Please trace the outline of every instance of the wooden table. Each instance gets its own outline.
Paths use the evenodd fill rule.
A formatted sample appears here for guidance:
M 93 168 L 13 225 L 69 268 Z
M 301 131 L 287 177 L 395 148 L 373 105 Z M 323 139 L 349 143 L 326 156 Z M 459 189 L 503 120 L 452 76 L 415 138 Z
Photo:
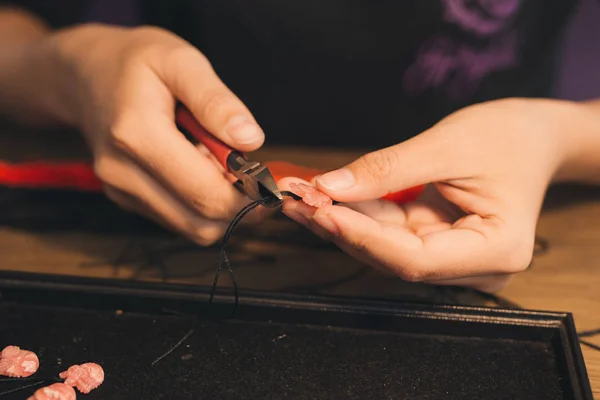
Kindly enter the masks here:
M 500 294 L 526 308 L 573 312 L 578 330 L 600 329 L 600 190 L 593 188 L 559 187 L 551 189 L 539 223 L 538 233 L 551 243 L 548 252 L 536 257 L 530 270 L 516 276 L 508 287 Z M 171 245 L 179 241 L 175 238 L 147 238 L 134 243 L 131 259 L 124 261 L 118 269 L 114 268 L 111 261 L 132 238 L 125 236 L 106 236 L 90 233 L 84 234 L 68 232 L 48 234 L 25 232 L 0 226 L 0 252 L 3 269 L 125 279 L 162 280 L 193 284 L 208 284 L 212 278 L 212 272 L 217 253 L 214 249 L 192 251 L 188 248 L 163 261 L 165 266 L 140 264 L 140 249 Z M 369 270 L 361 270 L 362 266 L 329 246 L 308 249 L 299 242 L 295 245 L 267 244 L 259 237 L 241 242 L 232 257 L 240 284 L 245 288 L 275 290 L 289 290 L 293 287 L 307 287 L 355 274 L 355 279 L 319 288 L 321 293 L 349 296 L 409 297 L 433 299 L 441 292 L 427 285 L 411 285 Z M 82 142 L 73 136 L 61 139 L 61 146 L 51 146 L 38 135 L 0 134 L 0 159 L 15 159 L 25 155 L 63 158 L 82 155 Z M 277 158 L 325 168 L 335 168 L 356 157 L 356 152 L 272 149 L 258 154 L 263 160 Z M 600 352 L 582 346 L 594 394 L 600 397 Z M 276 236 L 299 229 L 285 220 L 269 222 L 262 231 Z M 452 301 L 462 303 L 485 302 L 471 293 L 453 293 Z M 254 256 L 275 255 L 276 261 L 256 261 Z M 315 240 L 308 233 L 296 231 L 303 241 Z M 588 340 L 600 345 L 600 337 Z M 169 276 L 161 276 L 166 268 Z

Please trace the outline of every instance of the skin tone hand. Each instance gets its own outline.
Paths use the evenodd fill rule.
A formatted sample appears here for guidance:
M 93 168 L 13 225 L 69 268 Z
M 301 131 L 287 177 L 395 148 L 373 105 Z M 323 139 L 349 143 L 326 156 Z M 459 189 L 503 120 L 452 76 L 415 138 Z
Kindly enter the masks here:
M 68 59 L 73 63 L 82 92 L 81 97 L 80 123 L 95 157 L 95 168 L 99 177 L 104 181 L 107 195 L 118 204 L 129 210 L 141 213 L 182 233 L 202 245 L 212 244 L 220 238 L 234 214 L 249 201 L 236 191 L 222 169 L 204 147 L 195 148 L 176 128 L 174 121 L 175 97 L 186 104 L 201 124 L 210 132 L 228 144 L 241 151 L 254 151 L 265 141 L 263 133 L 247 108 L 219 79 L 206 58 L 197 50 L 176 36 L 160 29 L 148 28 L 129 30 L 95 26 L 63 33 L 56 38 Z
M 226 143 L 243 152 L 256 150 L 263 144 L 264 134 L 248 109 L 218 77 L 205 56 L 185 41 L 164 29 L 148 27 L 129 29 L 99 25 L 82 25 L 50 34 L 30 46 L 28 54 L 41 65 L 32 75 L 38 78 L 52 70 L 52 79 L 46 79 L 39 85 L 50 100 L 45 103 L 63 105 L 60 109 L 49 108 L 60 122 L 80 129 L 93 153 L 95 171 L 104 184 L 106 194 L 121 207 L 143 215 L 177 231 L 201 245 L 209 245 L 220 239 L 233 215 L 250 201 L 233 187 L 231 178 L 202 145 L 196 147 L 178 131 L 174 119 L 176 99 L 185 104 L 205 128 Z M 255 223 L 266 210 L 262 210 L 249 219 Z M 48 81 L 57 82 L 53 87 Z
M 455 113 L 420 135 L 403 143 L 368 154 L 340 169 L 321 176 L 312 182 L 318 189 L 344 204 L 316 209 L 292 200 L 286 200 L 284 211 L 289 217 L 306 226 L 325 239 L 332 241 L 349 254 L 379 269 L 390 271 L 408 281 L 473 287 L 486 291 L 497 291 L 507 284 L 511 275 L 527 269 L 532 257 L 537 220 L 547 187 L 553 180 L 577 179 L 582 171 L 594 163 L 587 161 L 595 148 L 595 169 L 600 170 L 597 154 L 600 148 L 600 113 L 589 106 L 556 101 L 510 99 L 472 106 Z M 378 199 L 383 195 L 427 183 L 426 189 L 418 201 L 401 206 Z M 280 181 L 281 187 L 288 187 L 293 177 Z

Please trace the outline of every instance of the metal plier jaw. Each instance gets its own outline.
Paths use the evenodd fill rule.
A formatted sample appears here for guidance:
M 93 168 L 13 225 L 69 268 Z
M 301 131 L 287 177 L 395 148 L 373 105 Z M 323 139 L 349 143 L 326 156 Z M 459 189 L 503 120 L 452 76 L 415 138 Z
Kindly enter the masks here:
M 197 121 L 192 113 L 183 104 L 179 104 L 175 111 L 175 117 L 178 128 L 193 142 L 202 143 L 213 155 L 216 159 L 227 171 L 235 176 L 238 180 L 234 185 L 251 199 L 255 201 L 262 200 L 265 207 L 274 208 L 280 206 L 283 202 L 283 198 L 271 173 L 267 167 L 258 162 L 248 160 L 244 155 L 223 142 L 211 134 Z
M 262 199 L 265 200 L 264 206 L 270 208 L 276 208 L 282 204 L 283 198 L 271 173 L 267 167 L 260 163 L 255 161 L 249 161 L 241 154 L 237 152 L 232 152 L 228 157 L 227 163 L 229 171 L 239 180 L 234 185 L 251 199 L 257 201 Z

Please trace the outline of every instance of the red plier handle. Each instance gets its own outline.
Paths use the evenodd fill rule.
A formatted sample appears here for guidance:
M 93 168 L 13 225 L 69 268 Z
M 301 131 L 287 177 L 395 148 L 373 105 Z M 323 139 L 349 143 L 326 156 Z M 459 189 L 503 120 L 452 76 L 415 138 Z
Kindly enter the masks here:
M 250 161 L 241 153 L 224 143 L 204 129 L 189 110 L 184 105 L 179 105 L 176 109 L 175 116 L 176 122 L 180 130 L 206 146 L 216 158 L 221 165 L 230 173 L 234 175 L 238 180 L 234 185 L 240 190 L 253 200 L 263 200 L 267 197 L 270 201 L 262 204 L 268 207 L 277 207 L 283 200 L 275 180 L 267 167 L 260 163 L 255 161 Z
M 244 191 L 250 198 L 257 199 L 266 195 L 274 195 L 277 199 L 281 200 L 280 194 L 276 184 L 279 179 L 286 177 L 296 177 L 309 181 L 314 177 L 327 172 L 281 161 L 268 162 L 263 164 L 246 160 L 245 156 L 227 145 L 205 130 L 197 121 L 191 112 L 183 106 L 178 106 L 176 110 L 176 122 L 188 135 L 208 148 L 222 166 L 240 180 L 235 185 Z M 69 189 L 74 190 L 98 192 L 102 190 L 103 185 L 96 175 L 92 166 L 85 162 L 31 162 L 15 164 L 0 161 L 0 186 L 5 186 L 19 188 L 30 188 Z M 423 186 L 420 186 L 387 195 L 384 199 L 398 203 L 403 203 L 414 201 L 421 193 Z
M 211 134 L 198 122 L 189 109 L 182 105 L 178 105 L 175 114 L 175 119 L 178 126 L 194 139 L 206 146 L 224 168 L 229 172 L 228 160 L 232 153 L 237 151 Z
M 232 154 L 242 156 L 243 155 L 224 143 L 208 132 L 201 126 L 190 111 L 184 105 L 179 105 L 176 110 L 176 123 L 189 135 L 206 146 L 227 171 L 231 171 L 229 160 L 233 159 Z M 272 173 L 275 182 L 284 177 L 297 177 L 309 181 L 316 176 L 326 172 L 319 170 L 295 165 L 290 163 L 279 161 L 269 162 L 264 164 Z M 424 186 L 419 186 L 387 195 L 382 199 L 398 203 L 403 203 L 413 201 L 419 196 Z

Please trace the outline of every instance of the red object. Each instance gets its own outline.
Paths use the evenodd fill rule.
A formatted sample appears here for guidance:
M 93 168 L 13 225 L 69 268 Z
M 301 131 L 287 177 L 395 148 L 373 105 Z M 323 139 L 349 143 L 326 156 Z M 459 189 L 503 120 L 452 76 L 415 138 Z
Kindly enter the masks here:
M 295 177 L 309 182 L 315 177 L 326 172 L 321 170 L 298 165 L 286 162 L 280 161 L 272 161 L 270 162 L 265 162 L 264 164 L 271 172 L 275 180 L 278 181 L 285 177 Z
M 95 174 L 91 165 L 81 162 L 63 162 L 59 163 L 39 162 L 12 164 L 0 161 L 0 185 L 17 188 L 71 190 L 90 192 L 102 192 L 103 185 Z M 326 172 L 319 170 L 280 161 L 266 162 L 265 164 L 270 170 L 276 181 L 286 177 L 296 177 L 310 182 L 314 177 Z M 423 189 L 423 185 L 384 196 L 383 199 L 401 204 L 417 200 Z
M 301 166 L 281 161 L 264 162 L 264 165 L 268 167 L 277 182 L 284 177 L 296 177 L 304 180 L 310 182 L 313 178 L 326 172 L 322 170 Z M 383 197 L 383 199 L 400 204 L 415 201 L 423 191 L 424 185 L 422 185 L 401 191 L 389 194 Z
M 179 105 L 176 110 L 176 121 L 178 125 L 197 140 L 205 145 L 217 159 L 222 166 L 228 171 L 227 158 L 235 150 L 230 147 L 205 130 L 197 121 L 189 109 L 182 105 Z M 296 177 L 310 182 L 315 177 L 326 172 L 321 170 L 297 165 L 281 161 L 271 161 L 263 164 L 270 170 L 276 182 L 285 177 Z M 422 191 L 423 186 L 416 187 L 384 196 L 383 199 L 398 203 L 403 203 L 416 200 Z
M 102 182 L 97 178 L 91 165 L 81 162 L 31 162 L 16 164 L 11 164 L 0 161 L 0 185 L 15 187 L 35 189 L 42 188 L 98 192 L 102 190 L 103 186 Z M 196 140 L 205 145 L 225 169 L 229 170 L 227 160 L 230 154 L 235 150 L 230 147 L 205 130 L 197 121 L 191 112 L 184 105 L 179 105 L 176 110 L 176 121 L 180 128 L 184 130 Z M 271 161 L 263 164 L 268 168 L 276 181 L 286 177 L 297 177 L 309 182 L 315 177 L 326 172 L 321 170 L 297 165 L 282 161 Z M 384 199 L 398 203 L 403 203 L 416 200 L 424 187 L 420 186 L 385 196 Z
M 81 162 L 64 162 L 60 163 L 40 162 L 32 162 L 28 163 L 12 164 L 0 161 L 0 184 L 5 186 L 27 188 L 34 189 L 38 188 L 61 189 L 69 189 L 83 191 L 90 191 L 94 192 L 101 191 L 103 187 L 101 181 L 97 178 L 91 165 Z
M 189 109 L 182 105 L 179 105 L 176 110 L 175 117 L 177 125 L 184 130 L 195 139 L 206 146 L 224 168 L 228 172 L 229 170 L 227 162 L 228 156 L 235 150 L 227 145 L 205 130 L 197 121 Z
M 384 200 L 390 201 L 395 203 L 400 204 L 416 201 L 422 193 L 425 186 L 423 185 L 418 186 L 401 191 L 389 194 L 383 197 Z

